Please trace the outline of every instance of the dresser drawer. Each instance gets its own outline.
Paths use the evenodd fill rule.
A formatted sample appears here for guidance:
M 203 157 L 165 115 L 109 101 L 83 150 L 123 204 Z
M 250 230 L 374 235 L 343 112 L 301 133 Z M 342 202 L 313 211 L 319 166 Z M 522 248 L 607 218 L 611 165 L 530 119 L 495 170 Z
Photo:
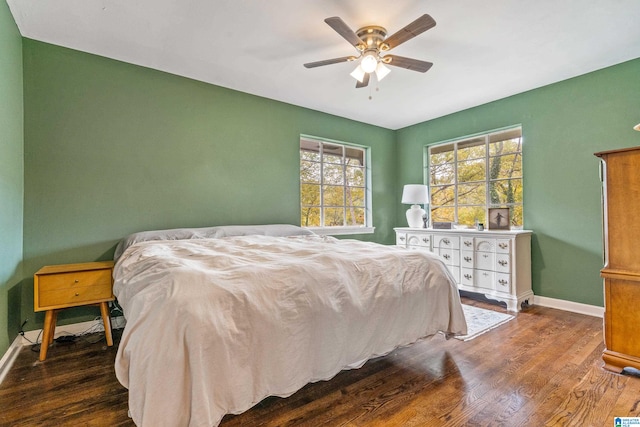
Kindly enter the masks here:
M 507 253 L 507 254 L 511 252 L 511 240 L 503 239 L 497 239 L 496 244 L 496 252 L 501 253 Z
M 460 279 L 460 283 L 467 286 L 473 287 L 474 285 L 474 273 L 473 269 L 467 268 L 461 268 L 460 271 L 461 275 Z
M 492 290 L 494 288 L 495 274 L 494 272 L 481 270 L 474 270 L 475 278 L 475 286 L 479 288 L 488 289 Z
M 498 253 L 497 255 L 496 253 L 496 264 L 495 268 L 497 272 L 505 273 L 509 273 L 511 270 L 511 265 L 510 256 L 511 255 Z
M 434 251 L 436 254 L 444 258 L 445 264 L 452 266 L 460 266 L 460 252 L 461 251 L 447 248 L 435 248 Z
M 461 249 L 464 250 L 473 250 L 474 248 L 474 238 L 472 237 L 465 236 L 461 237 Z
M 439 236 L 435 235 L 433 241 L 434 239 L 434 247 L 442 248 L 455 249 L 460 249 L 460 240 L 458 236 Z
M 494 270 L 495 253 L 491 252 L 476 252 L 475 257 L 475 268 L 485 270 Z
M 461 253 L 460 266 L 462 267 L 469 268 L 473 268 L 474 264 L 474 252 L 472 251 L 467 251 L 463 250 Z
M 496 276 L 496 285 L 495 289 L 498 291 L 508 293 L 512 292 L 511 291 L 511 278 L 509 274 L 497 273 Z
M 415 246 L 431 250 L 431 241 L 432 239 L 430 234 L 414 233 L 407 233 L 407 242 L 408 246 Z

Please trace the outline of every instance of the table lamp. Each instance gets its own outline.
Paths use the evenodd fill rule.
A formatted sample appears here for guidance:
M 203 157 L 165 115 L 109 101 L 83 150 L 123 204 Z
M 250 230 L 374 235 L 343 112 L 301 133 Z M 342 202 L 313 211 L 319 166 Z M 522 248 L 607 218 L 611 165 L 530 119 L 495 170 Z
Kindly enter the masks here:
M 423 217 L 427 213 L 419 205 L 423 204 L 428 206 L 429 200 L 428 185 L 410 184 L 404 186 L 402 197 L 402 204 L 411 204 L 412 206 L 407 210 L 406 215 L 409 227 L 414 228 L 424 228 Z

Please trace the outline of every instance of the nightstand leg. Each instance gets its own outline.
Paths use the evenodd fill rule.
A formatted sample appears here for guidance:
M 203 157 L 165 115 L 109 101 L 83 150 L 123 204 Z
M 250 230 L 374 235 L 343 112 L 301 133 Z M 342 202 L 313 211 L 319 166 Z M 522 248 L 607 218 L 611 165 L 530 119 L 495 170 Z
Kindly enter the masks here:
M 50 344 L 53 336 L 52 327 L 52 321 L 55 322 L 55 310 L 47 310 L 45 314 L 44 327 L 43 336 L 41 341 L 41 345 L 39 357 L 40 362 L 46 359 L 48 347 Z M 55 323 L 53 323 L 54 327 L 55 329 Z
M 113 342 L 111 326 L 109 310 L 107 302 L 101 302 L 100 305 L 101 314 L 103 319 L 105 334 L 106 341 L 108 346 L 112 346 Z
M 53 343 L 55 336 L 55 332 L 57 319 L 57 315 L 58 311 L 56 310 L 52 310 L 52 314 L 50 326 L 50 339 L 49 344 L 53 344 Z

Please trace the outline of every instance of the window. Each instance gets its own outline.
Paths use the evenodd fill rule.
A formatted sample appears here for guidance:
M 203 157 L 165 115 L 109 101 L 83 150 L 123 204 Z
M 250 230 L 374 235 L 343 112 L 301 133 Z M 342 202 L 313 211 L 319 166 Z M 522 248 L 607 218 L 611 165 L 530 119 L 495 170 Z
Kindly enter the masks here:
M 522 228 L 523 222 L 522 129 L 518 127 L 477 136 L 457 141 L 428 146 L 428 165 L 426 170 L 431 196 L 431 220 L 457 223 L 461 225 L 474 226 L 476 222 L 487 224 L 487 208 L 508 207 L 510 211 L 510 223 L 512 228 Z
M 300 184 L 301 226 L 323 229 L 329 234 L 343 234 L 371 232 L 369 199 L 368 148 L 337 142 L 302 136 L 300 140 Z

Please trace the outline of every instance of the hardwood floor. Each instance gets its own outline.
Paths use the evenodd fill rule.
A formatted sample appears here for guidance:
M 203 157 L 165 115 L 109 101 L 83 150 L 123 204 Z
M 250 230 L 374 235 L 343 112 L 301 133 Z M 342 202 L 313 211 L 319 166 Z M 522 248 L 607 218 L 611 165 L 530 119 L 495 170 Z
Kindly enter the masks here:
M 369 361 L 361 369 L 341 372 L 331 380 L 310 384 L 288 398 L 269 397 L 242 415 L 228 415 L 222 420 L 221 426 L 504 426 L 613 426 L 613 416 L 640 417 L 640 378 L 632 373 L 618 375 L 602 369 L 602 319 L 534 306 L 519 313 L 515 319 L 471 341 L 445 340 L 442 335 L 395 351 L 386 356 Z M 0 388 L 0 426 L 134 426 L 127 414 L 127 391 L 118 383 L 113 370 L 116 347 L 106 347 L 104 340 L 94 343 L 81 340 L 73 344 L 51 346 L 46 362 L 38 362 L 38 354 L 25 346 Z M 464 298 L 465 303 L 499 311 L 507 311 L 499 306 Z M 113 339 L 119 342 L 117 330 Z

